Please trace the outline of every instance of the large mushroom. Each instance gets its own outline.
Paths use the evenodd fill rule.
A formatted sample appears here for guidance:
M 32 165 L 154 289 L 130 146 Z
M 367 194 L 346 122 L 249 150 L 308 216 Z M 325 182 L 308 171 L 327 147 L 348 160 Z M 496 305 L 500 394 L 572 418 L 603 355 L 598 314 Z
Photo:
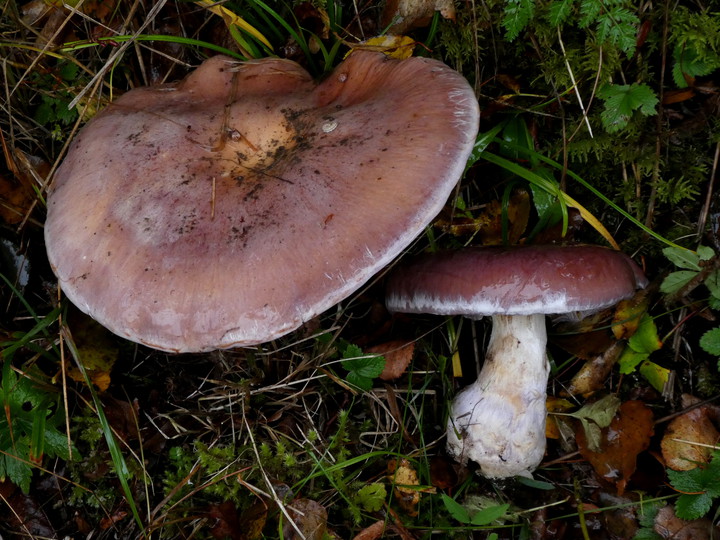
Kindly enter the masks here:
M 596 246 L 528 246 L 524 247 L 482 247 L 450 252 L 424 255 L 395 269 L 388 280 L 386 304 L 394 312 L 460 315 L 475 319 L 491 315 L 493 324 L 483 366 L 476 382 L 462 390 L 453 401 L 447 427 L 448 451 L 464 463 L 471 460 L 477 463 L 482 474 L 490 478 L 502 478 L 520 475 L 529 476 L 542 460 L 545 449 L 546 391 L 549 369 L 546 353 L 545 314 L 594 313 L 633 296 L 636 290 L 647 285 L 646 277 L 630 258 L 619 252 Z
M 136 342 L 171 352 L 200 351 L 263 343 L 291 331 L 352 293 L 407 246 L 441 209 L 463 171 L 478 129 L 478 106 L 473 91 L 461 75 L 438 61 L 422 58 L 394 61 L 379 53 L 355 52 L 319 85 L 296 63 L 280 59 L 240 62 L 221 56 L 211 58 L 178 84 L 130 90 L 95 117 L 76 137 L 50 188 L 45 233 L 49 259 L 63 291 L 74 304 L 114 332 Z

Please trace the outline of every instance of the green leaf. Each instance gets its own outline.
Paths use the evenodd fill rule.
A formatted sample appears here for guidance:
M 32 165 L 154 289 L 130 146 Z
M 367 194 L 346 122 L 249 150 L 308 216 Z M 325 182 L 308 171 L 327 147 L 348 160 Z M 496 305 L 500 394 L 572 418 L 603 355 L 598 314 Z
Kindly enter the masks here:
M 456 501 L 450 497 L 443 493 L 441 495 L 444 504 L 446 508 L 452 517 L 457 521 L 463 524 L 469 524 L 471 519 L 470 515 L 466 508 Z
M 713 297 L 720 298 L 720 270 L 716 270 L 711 272 L 709 276 L 705 278 L 703 282 L 710 292 Z
M 488 525 L 505 515 L 510 506 L 509 504 L 501 504 L 503 505 L 494 506 L 481 510 L 474 514 L 471 519 L 470 524 L 478 526 Z
M 711 248 L 699 248 L 697 252 L 682 248 L 667 247 L 662 250 L 664 256 L 679 268 L 690 270 L 701 271 L 700 260 L 707 260 L 715 255 Z M 707 258 L 707 251 L 708 249 L 712 252 L 711 256 Z
M 680 271 L 672 272 L 664 279 L 660 286 L 660 291 L 666 294 L 672 294 L 678 291 L 694 278 L 697 274 L 697 272 L 688 270 L 682 270 Z
M 631 347 L 626 347 L 623 351 L 618 361 L 619 371 L 622 374 L 629 374 L 634 372 L 641 363 L 648 359 L 650 353 L 642 353 L 634 351 Z
M 714 250 L 710 247 L 700 245 L 697 250 L 697 253 L 700 260 L 705 261 L 712 259 L 715 255 Z
M 585 419 L 590 420 L 601 427 L 608 427 L 621 404 L 621 400 L 613 394 L 608 395 L 593 403 L 584 406 L 580 409 L 572 413 L 568 413 L 569 416 L 580 419 Z
M 550 4 L 547 19 L 552 26 L 558 26 L 563 24 L 568 18 L 572 12 L 574 0 L 556 0 Z
M 355 358 L 351 358 L 347 359 L 342 362 L 343 367 L 350 372 L 353 372 L 362 377 L 370 378 L 371 379 L 379 376 L 382 372 L 385 365 L 385 361 L 383 356 L 378 355 L 376 356 L 363 356 Z
M 507 0 L 502 25 L 506 31 L 506 40 L 511 41 L 517 38 L 534 16 L 535 8 L 535 4 L 534 0 Z
M 636 331 L 628 341 L 628 346 L 635 352 L 648 354 L 660 349 L 662 345 L 658 335 L 657 328 L 652 317 L 645 312 L 642 317 Z
M 684 520 L 694 520 L 703 517 L 710 509 L 712 505 L 712 497 L 707 493 L 699 494 L 684 494 L 679 497 L 676 502 L 675 509 L 677 517 Z
M 701 338 L 699 343 L 702 349 L 709 353 L 716 356 L 720 356 L 720 327 L 705 332 Z
M 713 499 L 720 496 L 720 451 L 715 451 L 711 460 L 708 464 L 700 464 L 697 468 L 685 471 L 668 470 L 667 474 L 671 484 L 675 489 L 683 493 L 676 502 L 676 513 L 679 518 L 687 520 L 699 519 L 707 513 L 712 505 Z
M 602 123 L 609 134 L 625 129 L 633 113 L 637 111 L 646 116 L 654 114 L 658 99 L 654 92 L 649 86 L 639 83 L 634 83 L 630 85 L 622 85 L 606 84 L 602 86 L 598 92 L 598 97 L 605 101 L 605 108 L 601 114 Z
M 383 507 L 387 494 L 385 486 L 379 483 L 373 483 L 364 486 L 358 490 L 354 498 L 353 499 L 355 503 L 366 511 L 371 512 L 377 512 Z
M 566 415 L 579 419 L 583 427 L 587 439 L 588 447 L 591 451 L 598 452 L 600 448 L 601 428 L 609 426 L 612 420 L 621 404 L 621 400 L 613 394 L 609 394 L 596 402 L 586 405 L 577 411 Z
M 663 392 L 672 371 L 648 360 L 642 362 L 638 371 L 651 385 L 655 389 L 659 392 Z
M 688 86 L 687 78 L 693 78 L 708 75 L 720 67 L 720 55 L 711 50 L 703 51 L 707 54 L 702 54 L 692 43 L 678 43 L 674 49 L 673 54 L 674 62 L 672 72 L 673 80 L 678 87 L 683 88 Z

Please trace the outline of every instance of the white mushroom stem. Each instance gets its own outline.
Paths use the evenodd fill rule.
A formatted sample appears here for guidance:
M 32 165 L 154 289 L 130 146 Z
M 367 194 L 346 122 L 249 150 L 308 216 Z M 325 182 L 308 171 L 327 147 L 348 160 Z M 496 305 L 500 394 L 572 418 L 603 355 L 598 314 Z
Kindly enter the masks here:
M 516 316 L 494 315 L 492 332 L 484 364 L 476 382 L 461 391 L 453 402 L 447 429 L 448 451 L 464 464 L 468 459 L 478 463 L 482 474 L 489 478 L 505 478 L 519 475 L 529 477 L 542 460 L 545 451 L 546 391 L 549 369 L 546 353 L 547 334 L 543 315 Z

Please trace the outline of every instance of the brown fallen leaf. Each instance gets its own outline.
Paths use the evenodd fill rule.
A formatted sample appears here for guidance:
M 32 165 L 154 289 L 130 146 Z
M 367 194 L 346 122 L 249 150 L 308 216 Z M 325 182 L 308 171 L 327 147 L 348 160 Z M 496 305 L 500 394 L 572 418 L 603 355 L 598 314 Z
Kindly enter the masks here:
M 675 514 L 674 508 L 669 505 L 659 510 L 656 516 L 653 529 L 661 538 L 671 540 L 709 540 L 711 537 L 716 538 L 720 535 L 720 527 L 714 527 L 711 519 L 700 519 L 692 521 L 685 521 L 678 518 Z
M 568 395 L 579 395 L 586 396 L 604 387 L 605 382 L 625 347 L 625 343 L 620 341 L 615 341 L 604 352 L 589 359 L 573 377 L 566 390 Z
M 382 373 L 379 376 L 380 379 L 387 381 L 399 378 L 404 374 L 413 357 L 415 346 L 415 341 L 408 342 L 401 340 L 394 340 L 366 348 L 366 353 L 382 355 L 385 359 L 385 366 Z
M 475 216 L 465 215 L 458 213 L 451 215 L 447 213 L 441 215 L 433 225 L 455 236 L 464 237 L 472 237 L 475 242 L 484 245 L 500 245 L 504 243 L 503 234 L 503 221 L 506 217 L 508 223 L 507 238 L 510 244 L 517 244 L 527 228 L 531 207 L 531 201 L 528 191 L 521 189 L 517 189 L 512 194 L 505 208 L 499 200 L 493 200 L 487 203 L 479 214 Z
M 590 451 L 584 430 L 581 428 L 576 431 L 576 438 L 581 455 L 592 465 L 598 475 L 607 481 L 615 484 L 619 495 L 623 495 L 627 483 L 635 470 L 637 455 L 648 448 L 654 429 L 653 412 L 641 401 L 630 400 L 623 403 L 608 427 L 601 430 L 600 447 L 598 452 Z
M 546 400 L 546 408 L 549 414 L 548 414 L 546 422 L 546 438 L 559 439 L 560 437 L 560 430 L 557 422 L 558 418 L 550 413 L 564 413 L 574 409 L 576 405 L 565 399 L 552 396 L 548 396 Z
M 667 467 L 674 470 L 680 471 L 693 469 L 697 467 L 697 463 L 709 463 L 712 453 L 712 446 L 717 445 L 720 440 L 720 433 L 711 420 L 711 409 L 706 405 L 694 409 L 672 420 L 666 429 L 661 442 L 661 447 L 663 458 Z M 686 394 L 682 396 L 682 407 L 688 407 L 701 401 L 697 398 Z
M 294 523 L 285 523 L 283 530 L 283 538 L 290 540 L 300 539 L 313 540 L 321 540 L 326 536 L 328 514 L 326 508 L 317 502 L 309 499 L 300 498 L 293 501 L 286 507 Z
M 412 517 L 417 516 L 418 511 L 417 506 L 420 500 L 422 493 L 435 493 L 435 487 L 421 487 L 415 470 L 409 460 L 404 458 L 398 461 L 394 459 L 389 461 L 387 467 L 387 478 L 393 487 L 396 501 L 405 513 Z
M 382 537 L 385 531 L 387 525 L 385 520 L 380 520 L 367 527 L 354 536 L 352 540 L 376 540 Z

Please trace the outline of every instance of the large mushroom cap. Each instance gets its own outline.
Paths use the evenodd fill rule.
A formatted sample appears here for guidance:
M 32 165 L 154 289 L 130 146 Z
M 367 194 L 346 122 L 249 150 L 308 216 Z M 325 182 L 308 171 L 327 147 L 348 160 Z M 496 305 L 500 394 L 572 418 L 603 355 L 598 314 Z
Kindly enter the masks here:
M 131 90 L 106 108 L 80 132 L 59 170 L 48 196 L 46 239 L 49 259 L 68 298 L 80 308 L 119 335 L 153 347 L 174 352 L 208 350 L 261 343 L 283 335 L 349 295 L 400 252 L 440 210 L 462 172 L 478 128 L 478 105 L 471 88 L 459 74 L 437 61 L 419 58 L 395 62 L 378 53 L 356 52 L 319 85 L 297 63 L 275 59 L 239 63 L 226 57 L 213 57 L 177 85 Z
M 545 246 L 479 247 L 444 253 L 424 255 L 395 270 L 388 281 L 386 303 L 390 311 L 447 315 L 461 315 L 473 318 L 497 314 L 512 315 L 557 314 L 598 311 L 632 296 L 636 290 L 647 286 L 647 280 L 637 265 L 625 254 L 602 247 L 581 245 L 571 246 L 543 245 Z

